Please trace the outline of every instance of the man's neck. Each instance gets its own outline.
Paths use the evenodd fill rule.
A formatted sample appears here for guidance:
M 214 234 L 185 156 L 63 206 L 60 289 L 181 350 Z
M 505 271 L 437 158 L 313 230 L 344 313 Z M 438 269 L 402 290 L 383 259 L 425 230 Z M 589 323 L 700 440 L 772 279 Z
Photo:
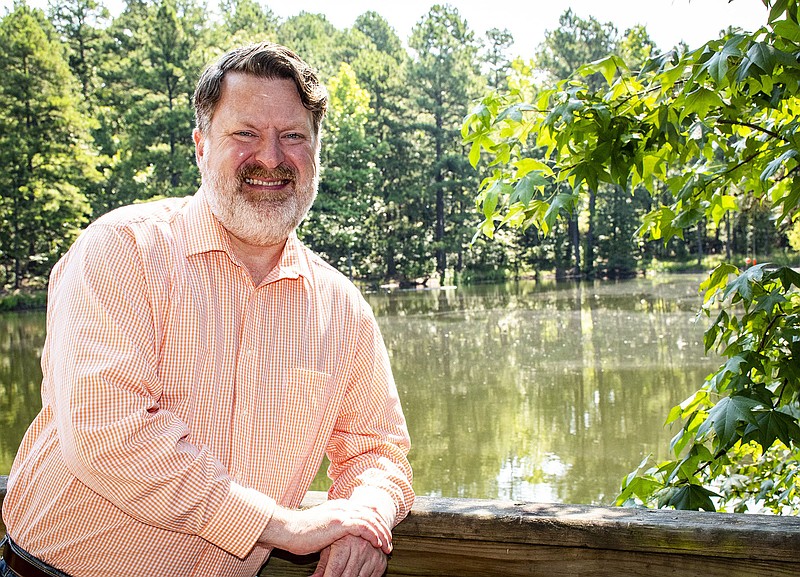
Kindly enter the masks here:
M 278 265 L 286 243 L 286 241 L 277 245 L 263 246 L 252 245 L 240 239 L 229 232 L 228 234 L 234 253 L 247 269 L 255 286 L 258 286 L 269 273 Z

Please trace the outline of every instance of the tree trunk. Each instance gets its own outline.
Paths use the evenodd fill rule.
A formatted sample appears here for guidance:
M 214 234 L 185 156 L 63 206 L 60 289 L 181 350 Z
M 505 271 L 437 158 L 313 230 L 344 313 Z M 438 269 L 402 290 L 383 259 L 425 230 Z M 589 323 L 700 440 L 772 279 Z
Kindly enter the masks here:
M 589 204 L 588 227 L 586 238 L 585 257 L 585 272 L 590 277 L 594 275 L 594 232 L 595 222 L 596 202 L 597 194 L 596 190 L 592 189 L 589 194 Z
M 568 234 L 573 252 L 573 269 L 572 274 L 576 277 L 580 276 L 581 272 L 580 253 L 580 235 L 578 225 L 578 215 L 576 209 L 576 214 L 570 217 L 568 227 Z
M 436 221 L 435 234 L 436 252 L 437 270 L 443 280 L 446 269 L 446 251 L 444 245 L 445 222 L 444 195 L 443 178 L 441 173 L 437 173 L 435 182 L 436 190 Z
M 699 222 L 697 226 L 697 246 L 698 250 L 697 261 L 698 266 L 702 265 L 702 261 L 704 254 L 703 239 L 704 241 L 704 227 L 702 222 Z

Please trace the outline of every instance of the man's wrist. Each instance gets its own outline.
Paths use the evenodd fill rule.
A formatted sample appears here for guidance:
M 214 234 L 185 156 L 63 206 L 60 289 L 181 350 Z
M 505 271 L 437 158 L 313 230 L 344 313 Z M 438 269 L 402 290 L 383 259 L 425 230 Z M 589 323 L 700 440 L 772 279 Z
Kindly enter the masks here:
M 288 533 L 287 528 L 291 512 L 287 509 L 280 506 L 276 506 L 271 517 L 264 528 L 258 540 L 259 544 L 266 546 L 277 547 L 281 548 L 281 544 L 285 542 Z

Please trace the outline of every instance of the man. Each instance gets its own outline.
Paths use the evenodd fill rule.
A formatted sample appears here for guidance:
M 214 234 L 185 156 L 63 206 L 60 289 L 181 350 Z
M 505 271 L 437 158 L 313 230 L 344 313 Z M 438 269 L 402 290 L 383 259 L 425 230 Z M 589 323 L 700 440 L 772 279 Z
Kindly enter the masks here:
M 315 199 L 319 171 L 320 127 L 328 98 L 310 68 L 288 49 L 267 43 L 231 50 L 203 73 L 195 94 L 197 126 L 193 136 L 203 185 L 194 197 L 136 205 L 111 212 L 90 225 L 52 272 L 48 302 L 48 333 L 43 354 L 43 409 L 26 433 L 11 472 L 3 512 L 10 540 L 4 547 L 3 575 L 70 575 L 74 577 L 256 575 L 274 546 L 301 554 L 322 550 L 316 577 L 376 577 L 384 572 L 391 545 L 391 528 L 407 514 L 412 502 L 409 438 L 382 340 L 370 310 L 356 288 L 297 241 L 294 231 Z M 297 509 L 326 451 L 331 461 L 329 502 L 305 511 Z

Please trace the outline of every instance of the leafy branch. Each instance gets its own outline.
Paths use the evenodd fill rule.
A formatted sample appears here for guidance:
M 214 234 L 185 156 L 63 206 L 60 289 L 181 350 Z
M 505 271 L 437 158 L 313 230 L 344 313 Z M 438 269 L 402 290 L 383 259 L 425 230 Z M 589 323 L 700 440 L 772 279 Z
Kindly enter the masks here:
M 666 241 L 705 219 L 717 223 L 744 201 L 766 205 L 779 223 L 794 216 L 800 206 L 800 141 L 794 136 L 800 132 L 800 29 L 797 0 L 763 0 L 770 9 L 767 26 L 754 33 L 732 33 L 690 52 L 675 51 L 650 58 L 635 75 L 616 54 L 581 66 L 571 77 L 543 90 L 531 82 L 505 94 L 489 93 L 463 123 L 462 136 L 471 147 L 469 158 L 474 167 L 490 169 L 475 199 L 485 218 L 477 233 L 492 237 L 498 227 L 536 228 L 547 235 L 560 215 L 570 213 L 583 197 L 617 187 L 648 192 L 656 206 L 642 220 L 638 235 Z M 755 504 L 776 512 L 800 511 L 800 423 L 800 274 L 791 268 L 760 265 L 742 271 L 728 263 L 717 267 L 700 287 L 705 294 L 703 312 L 720 311 L 704 336 L 706 351 L 714 350 L 727 360 L 691 397 L 671 410 L 667 423 L 684 423 L 670 445 L 675 458 L 652 466 L 645 459 L 623 482 L 617 503 L 711 510 L 744 510 Z M 605 79 L 605 86 L 591 80 L 599 75 Z

